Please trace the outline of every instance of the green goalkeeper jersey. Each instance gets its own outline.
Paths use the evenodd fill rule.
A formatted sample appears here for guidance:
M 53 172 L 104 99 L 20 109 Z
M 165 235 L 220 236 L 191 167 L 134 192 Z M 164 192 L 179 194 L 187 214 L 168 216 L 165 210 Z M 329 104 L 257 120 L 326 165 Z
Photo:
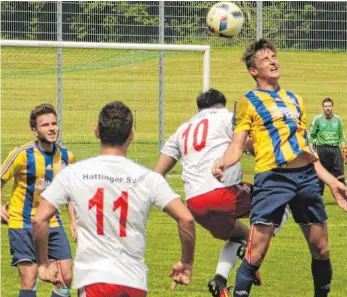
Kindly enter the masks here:
M 342 121 L 340 117 L 336 115 L 329 119 L 322 115 L 320 115 L 315 117 L 310 127 L 309 143 L 313 143 L 313 139 L 316 139 L 316 145 L 326 145 L 339 146 L 340 143 L 345 141 L 343 128 Z

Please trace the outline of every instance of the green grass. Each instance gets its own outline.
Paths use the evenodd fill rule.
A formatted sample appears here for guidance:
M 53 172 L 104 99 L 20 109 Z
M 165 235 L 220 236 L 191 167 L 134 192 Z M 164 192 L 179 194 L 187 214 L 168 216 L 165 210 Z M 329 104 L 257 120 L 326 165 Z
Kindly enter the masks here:
M 99 109 L 107 102 L 114 100 L 122 100 L 136 112 L 136 138 L 129 151 L 129 156 L 150 168 L 154 166 L 158 153 L 158 60 L 155 55 L 134 55 L 130 52 L 123 56 L 117 52 L 101 50 L 64 50 L 64 66 L 66 70 L 63 74 L 63 143 L 74 151 L 78 160 L 98 154 L 98 144 L 93 135 L 93 131 Z M 2 161 L 14 146 L 33 140 L 28 125 L 29 112 L 34 106 L 43 102 L 56 103 L 55 49 L 29 49 L 3 48 L 2 53 L 2 98 L 1 137 Z M 179 287 L 174 293 L 168 290 L 170 281 L 167 276 L 171 266 L 180 256 L 180 249 L 175 222 L 154 208 L 147 226 L 148 238 L 146 261 L 149 267 L 149 297 L 176 296 L 209 296 L 206 286 L 207 282 L 214 274 L 217 259 L 223 243 L 214 239 L 198 226 L 196 254 L 193 281 L 189 287 Z M 281 86 L 302 95 L 306 103 L 309 123 L 320 110 L 320 103 L 326 95 L 335 100 L 335 112 L 341 116 L 346 130 L 347 126 L 347 53 L 327 53 L 281 52 L 279 56 L 282 67 Z M 253 289 L 252 296 L 259 297 L 313 297 L 310 267 L 310 257 L 305 241 L 291 218 L 280 234 L 276 236 L 261 269 L 264 285 Z M 167 56 L 165 63 L 165 139 L 183 122 L 196 113 L 195 98 L 202 87 L 202 57 L 198 54 L 181 54 L 175 53 Z M 239 60 L 242 50 L 213 50 L 211 64 L 211 86 L 224 92 L 229 100 L 229 106 L 246 91 L 254 87 L 254 83 Z M 329 219 L 329 238 L 333 268 L 332 297 L 346 297 L 347 261 L 347 217 L 335 204 L 330 194 L 326 191 L 325 198 Z M 6 226 L 1 226 L 1 284 L 2 296 L 17 296 L 19 287 L 17 270 L 10 266 L 9 246 Z M 178 193 L 183 194 L 182 184 L 179 178 L 181 167 L 177 165 L 168 181 Z M 253 158 L 245 156 L 243 160 L 244 172 L 250 182 L 254 167 Z M 50 284 L 39 283 L 38 297 L 50 296 Z M 11 183 L 4 188 L 3 201 L 9 199 Z M 235 270 L 230 277 L 230 285 L 234 282 Z M 63 211 L 64 222 L 68 225 L 67 214 Z M 77 247 L 72 243 L 73 250 Z

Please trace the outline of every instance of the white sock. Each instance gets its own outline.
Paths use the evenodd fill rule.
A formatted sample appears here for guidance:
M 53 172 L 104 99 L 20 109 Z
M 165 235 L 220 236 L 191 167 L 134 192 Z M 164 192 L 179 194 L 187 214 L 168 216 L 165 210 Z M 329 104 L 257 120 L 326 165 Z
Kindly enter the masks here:
M 232 269 L 236 264 L 236 263 L 239 258 L 237 254 L 238 249 L 241 245 L 242 244 L 238 242 L 228 241 L 225 245 L 221 251 L 218 262 L 216 272 L 216 274 L 222 275 L 224 278 L 228 279 L 228 277 Z
M 273 234 L 274 235 L 275 235 L 279 232 L 280 232 L 283 227 L 283 226 L 286 222 L 288 219 L 290 215 L 290 210 L 288 206 L 286 206 L 284 215 L 283 216 L 282 220 L 279 226 L 274 229 Z

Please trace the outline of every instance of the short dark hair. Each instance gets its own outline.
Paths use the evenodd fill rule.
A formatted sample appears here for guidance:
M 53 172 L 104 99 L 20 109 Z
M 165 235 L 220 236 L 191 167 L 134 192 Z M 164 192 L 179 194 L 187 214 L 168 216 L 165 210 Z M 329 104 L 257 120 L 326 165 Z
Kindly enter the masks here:
M 223 93 L 215 89 L 212 88 L 207 91 L 202 93 L 198 96 L 196 100 L 198 108 L 200 109 L 209 108 L 217 104 L 221 104 L 225 106 L 226 104 L 226 99 Z
M 120 146 L 124 144 L 128 138 L 130 134 L 133 124 L 133 116 L 131 111 L 126 105 L 119 101 L 115 101 L 105 105 L 101 110 L 99 114 L 99 119 L 98 123 L 99 135 L 102 144 L 106 145 L 115 146 Z
M 333 100 L 331 98 L 327 97 L 322 101 L 322 105 L 323 107 L 324 103 L 329 102 L 333 105 L 332 106 L 334 105 Z
M 276 53 L 276 49 L 273 43 L 265 39 L 261 38 L 261 39 L 255 41 L 247 47 L 243 55 L 242 60 L 246 65 L 247 69 L 252 68 L 250 67 L 255 67 L 255 57 L 257 52 L 261 50 L 265 50 L 268 49 Z
M 29 122 L 31 129 L 36 128 L 37 124 L 37 117 L 47 114 L 54 114 L 56 117 L 57 115 L 56 111 L 54 107 L 54 106 L 50 104 L 45 103 L 35 107 L 31 112 L 30 114 L 30 118 Z

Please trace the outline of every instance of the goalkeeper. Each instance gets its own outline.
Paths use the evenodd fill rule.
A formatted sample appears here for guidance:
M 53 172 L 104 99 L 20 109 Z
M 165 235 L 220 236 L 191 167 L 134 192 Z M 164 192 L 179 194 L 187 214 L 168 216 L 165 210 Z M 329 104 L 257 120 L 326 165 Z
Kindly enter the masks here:
M 347 164 L 347 149 L 345 143 L 342 121 L 340 117 L 333 113 L 333 100 L 328 97 L 323 100 L 322 105 L 323 113 L 315 117 L 311 125 L 310 132 L 309 142 L 315 146 L 321 163 L 325 168 L 328 171 L 340 181 L 345 184 L 344 169 L 344 164 Z M 324 183 L 320 180 L 320 185 L 322 196 L 324 191 Z

